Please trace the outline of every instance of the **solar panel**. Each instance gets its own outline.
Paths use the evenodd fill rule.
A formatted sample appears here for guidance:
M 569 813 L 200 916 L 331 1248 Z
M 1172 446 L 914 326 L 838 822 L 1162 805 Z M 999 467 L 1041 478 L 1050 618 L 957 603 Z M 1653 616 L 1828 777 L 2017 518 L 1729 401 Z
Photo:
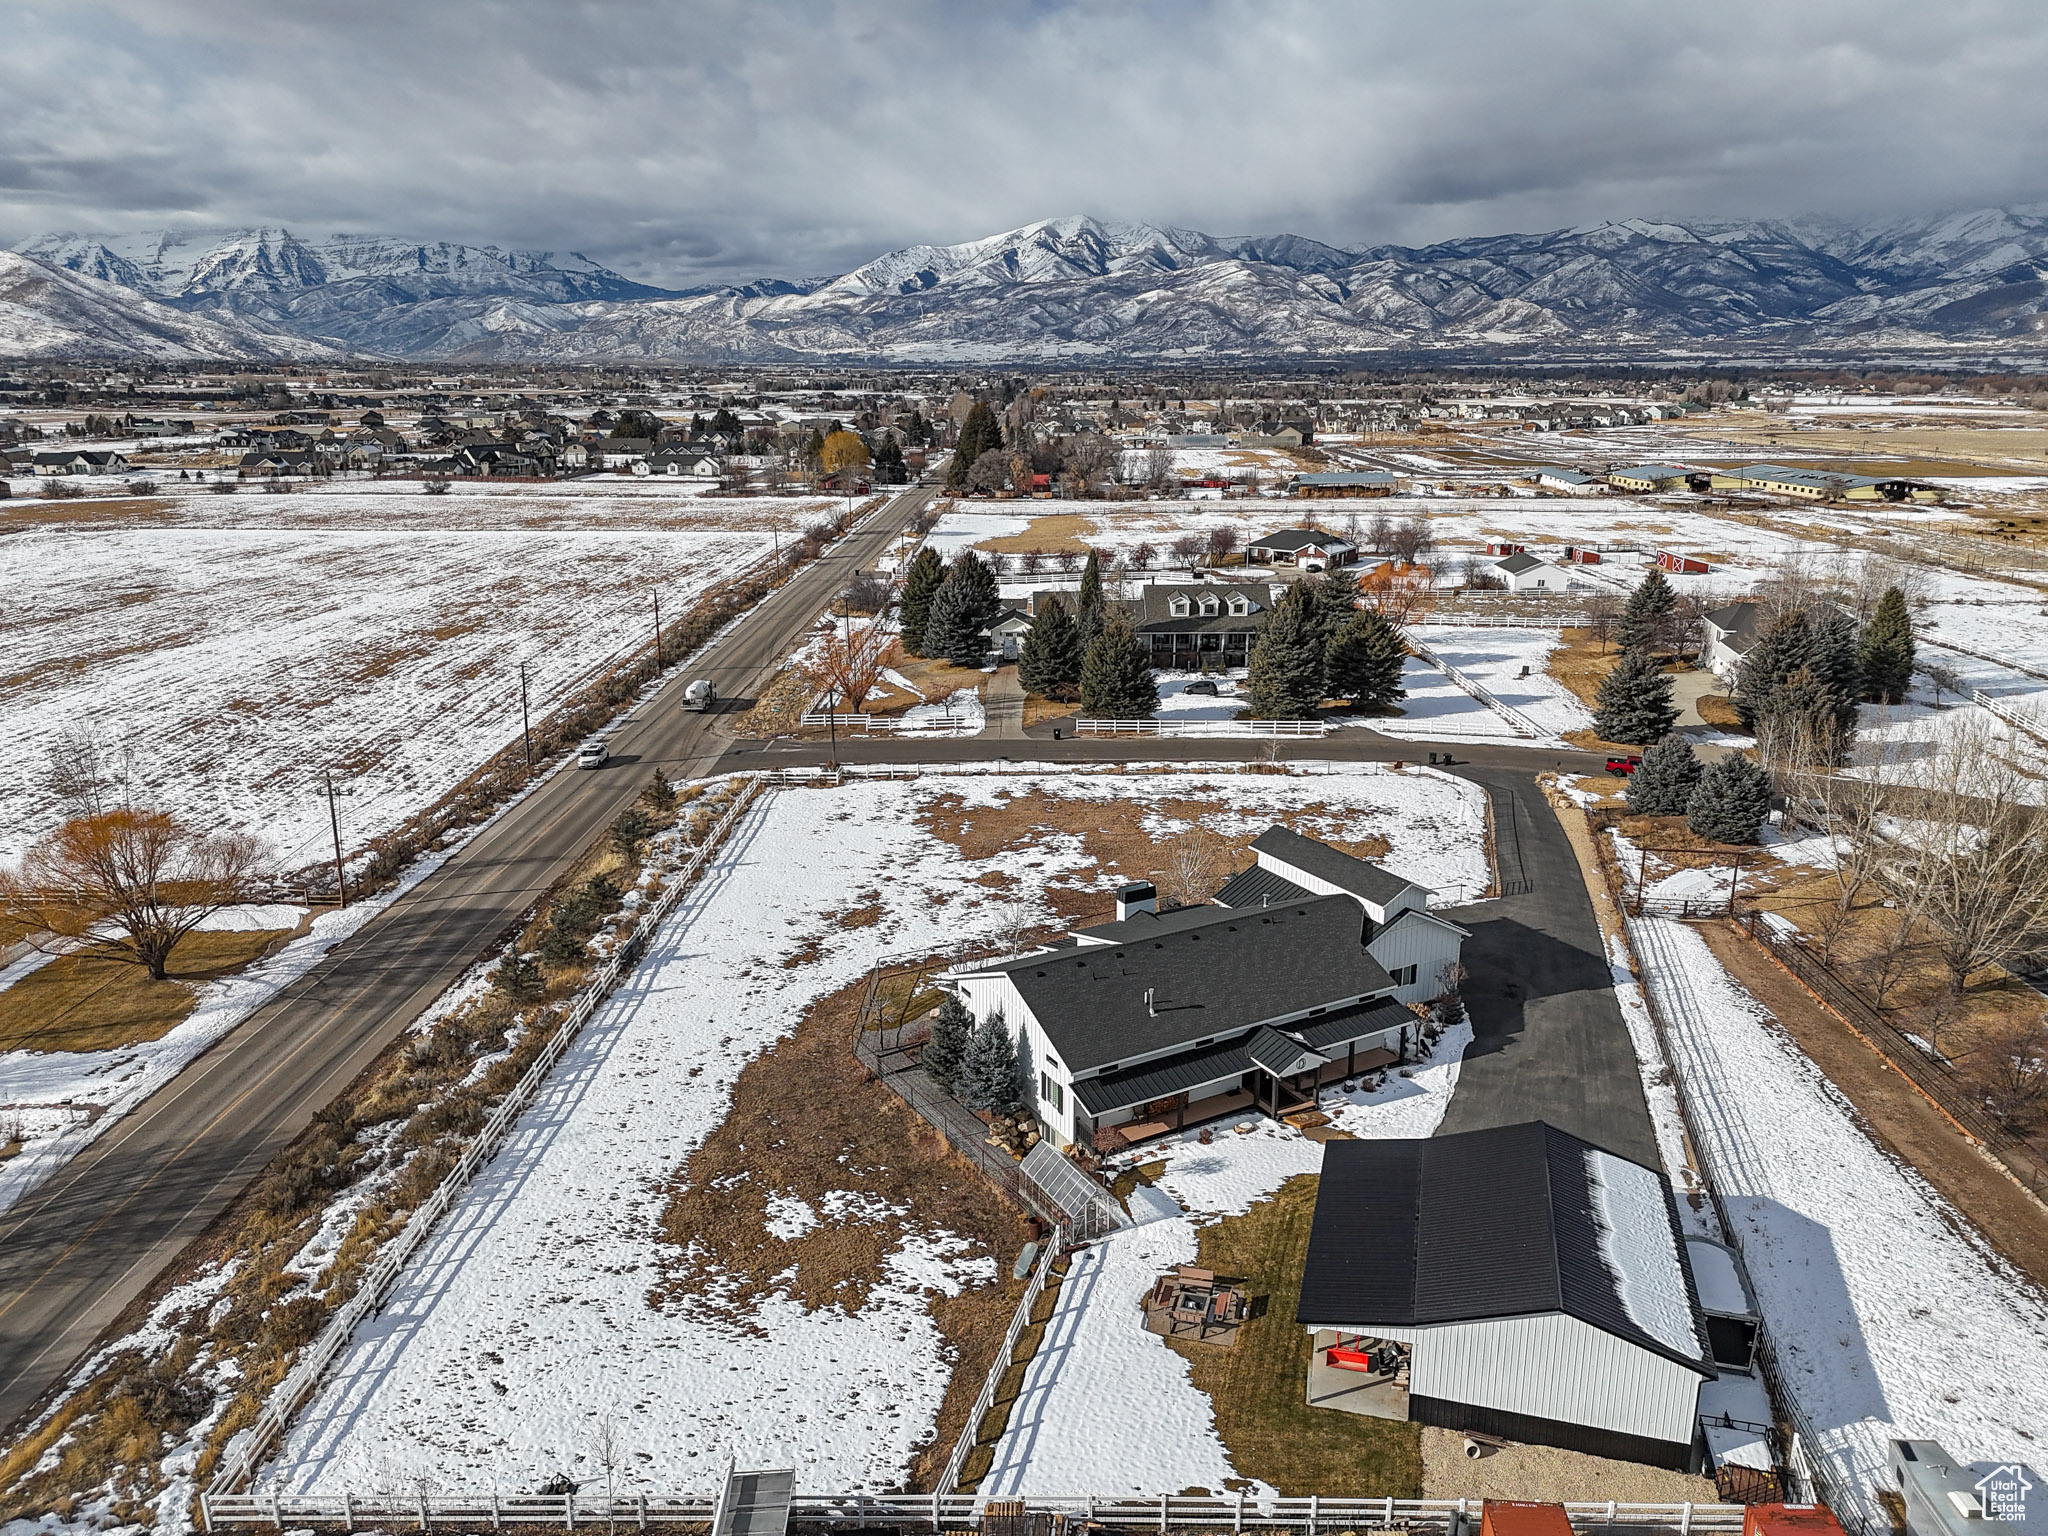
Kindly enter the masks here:
M 1070 1221 L 1078 1222 L 1108 1198 L 1106 1192 L 1052 1146 L 1050 1142 L 1042 1140 L 1025 1155 L 1020 1169 Z

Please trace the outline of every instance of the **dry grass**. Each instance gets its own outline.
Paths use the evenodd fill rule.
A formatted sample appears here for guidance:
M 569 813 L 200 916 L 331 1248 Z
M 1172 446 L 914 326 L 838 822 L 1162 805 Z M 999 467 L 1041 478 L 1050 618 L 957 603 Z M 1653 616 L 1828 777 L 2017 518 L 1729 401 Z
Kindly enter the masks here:
M 237 972 L 285 944 L 292 931 L 202 932 L 189 935 L 174 949 L 168 980 L 152 981 L 142 967 L 82 953 L 59 956 L 0 993 L 0 1050 L 99 1052 L 159 1039 L 190 1015 L 201 983 Z
M 971 689 L 981 694 L 992 676 L 976 668 L 954 666 L 943 658 L 906 657 L 895 668 L 922 693 L 926 701 L 938 703 L 952 693 Z
M 1095 532 L 1095 518 L 1086 514 L 1062 513 L 1033 517 L 1025 530 L 1017 534 L 994 537 L 980 541 L 976 547 L 990 552 L 1021 553 L 1037 550 L 1052 552 L 1064 550 L 1085 551 L 1090 547 L 1088 540 Z
M 793 733 L 798 730 L 801 716 L 815 693 L 814 685 L 804 674 L 792 668 L 781 671 L 772 679 L 749 709 L 734 719 L 731 730 L 736 737 L 762 738 Z
M 977 1429 L 976 1440 L 963 1463 L 959 1487 L 962 1492 L 974 1492 L 992 1464 L 994 1450 L 1007 1427 L 1010 1414 L 1022 1391 L 1029 1364 L 1041 1345 L 1071 1265 L 1070 1256 L 1056 1260 L 1048 1282 L 1034 1303 L 1026 1326 L 1020 1333 L 989 1409 Z
M 1560 642 L 1548 655 L 1545 671 L 1589 708 L 1595 708 L 1597 689 L 1621 659 L 1621 651 L 1611 638 L 1603 642 L 1593 629 L 1571 628 L 1560 631 Z
M 55 526 L 83 523 L 131 525 L 160 524 L 171 521 L 174 514 L 173 503 L 161 498 L 114 496 L 105 498 L 70 501 L 28 501 L 16 497 L 0 508 L 0 529 L 33 526 Z
M 1026 729 L 1045 722 L 1076 716 L 1078 712 L 1077 702 L 1050 699 L 1034 694 L 1027 693 L 1023 708 L 1023 725 Z
M 1021 1217 L 980 1173 L 848 1056 L 847 1045 L 864 983 L 855 983 L 813 1004 L 790 1036 L 745 1066 L 737 1081 L 730 1110 L 672 1186 L 662 1220 L 663 1235 L 676 1252 L 649 1298 L 657 1308 L 688 1307 L 749 1329 L 756 1304 L 771 1294 L 788 1295 L 811 1311 L 860 1312 L 885 1276 L 886 1261 L 908 1233 L 940 1230 L 957 1235 L 998 1261 L 1001 1283 L 931 1300 L 930 1313 L 957 1362 L 934 1440 L 919 1460 L 918 1478 L 927 1484 L 942 1463 L 992 1362 L 1023 1284 L 1009 1279 L 1009 1263 L 1030 1236 Z M 850 1189 L 887 1203 L 897 1214 L 822 1221 L 794 1239 L 777 1238 L 766 1231 L 767 1203 L 772 1196 L 795 1197 L 822 1211 L 830 1194 Z
M 969 808 L 959 795 L 936 795 L 919 813 L 920 825 L 932 835 L 957 847 L 965 859 L 978 862 L 1013 853 L 1041 850 L 1048 832 L 1078 836 L 1091 863 L 1046 885 L 1045 897 L 1058 921 L 1107 920 L 1105 882 L 1161 877 L 1159 835 L 1145 824 L 1149 817 L 1195 822 L 1232 814 L 1231 800 L 1225 788 L 1203 785 L 1204 798 L 1164 797 L 1123 798 L 1106 802 L 1003 791 L 998 805 Z M 1365 859 L 1384 859 L 1392 846 L 1379 834 L 1347 839 L 1329 830 L 1357 813 L 1318 802 L 1295 811 L 1275 813 L 1274 821 Z M 1251 862 L 1247 838 L 1228 844 L 1232 869 Z
M 1912 424 L 1877 428 L 1831 427 L 1793 430 L 1780 417 L 1745 420 L 1739 416 L 1716 416 L 1712 427 L 1717 438 L 1766 446 L 1789 462 L 1826 461 L 1820 466 L 1854 473 L 1961 476 L 1999 474 L 2021 469 L 2040 474 L 2048 457 L 2048 431 L 2038 414 L 2008 419 L 2027 424 L 1991 428 L 1972 423 L 1947 425 L 1916 419 Z
M 1177 1340 L 1167 1344 L 1188 1359 L 1195 1385 L 1212 1398 L 1219 1434 L 1241 1476 L 1273 1484 L 1284 1496 L 1325 1495 L 1414 1498 L 1420 1495 L 1422 1475 L 1418 1426 L 1308 1406 L 1305 1385 L 1313 1340 L 1294 1319 L 1319 1180 L 1307 1174 L 1289 1180 L 1272 1199 L 1202 1229 L 1197 1263 L 1249 1286 L 1255 1307 L 1232 1349 L 1216 1350 Z
M 1732 698 L 1721 694 L 1704 694 L 1695 701 L 1695 709 L 1704 723 L 1719 729 L 1738 732 L 1744 729 Z

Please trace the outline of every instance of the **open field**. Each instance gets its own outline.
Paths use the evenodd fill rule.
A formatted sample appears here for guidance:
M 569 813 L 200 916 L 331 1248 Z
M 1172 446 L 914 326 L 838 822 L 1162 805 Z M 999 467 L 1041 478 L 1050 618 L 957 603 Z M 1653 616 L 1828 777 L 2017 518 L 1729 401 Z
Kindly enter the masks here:
M 794 529 L 806 506 L 644 494 L 640 486 L 460 488 L 436 498 L 390 483 L 321 485 L 291 494 L 183 495 L 160 505 L 36 503 L 8 510 L 20 530 L 0 539 L 0 578 L 18 599 L 0 634 L 0 705 L 13 727 L 0 742 L 0 858 L 14 856 L 59 813 L 43 786 L 45 753 L 63 731 L 86 729 L 127 757 L 142 797 L 208 822 L 261 834 L 288 868 L 320 858 L 330 837 L 321 774 L 334 772 L 345 844 L 357 845 L 435 798 L 519 732 L 519 662 L 527 662 L 536 715 L 602 660 L 645 641 L 658 589 L 665 615 L 679 615 L 697 593 L 772 549 L 771 514 Z
M 928 1182 L 950 1166 L 910 1135 L 872 1136 L 806 1099 L 830 1094 L 842 1023 L 802 1022 L 882 956 L 994 943 L 1019 906 L 1034 925 L 1073 909 L 1092 915 L 1156 840 L 1197 818 L 1244 839 L 1276 816 L 1388 847 L 1388 862 L 1434 884 L 1443 867 L 1481 869 L 1481 810 L 1470 787 L 1430 774 L 1234 774 L 1196 770 L 1154 775 L 950 775 L 777 794 L 743 826 L 711 874 L 589 1026 L 508 1145 L 438 1231 L 293 1433 L 274 1473 L 290 1489 L 407 1486 L 420 1474 L 444 1488 L 532 1487 L 560 1473 L 587 1479 L 605 1422 L 642 1485 L 708 1488 L 730 1453 L 790 1460 L 819 1485 L 883 1487 L 902 1481 L 933 1437 L 960 1359 L 940 1319 L 1006 1275 L 1018 1233 L 903 1185 L 907 1165 Z

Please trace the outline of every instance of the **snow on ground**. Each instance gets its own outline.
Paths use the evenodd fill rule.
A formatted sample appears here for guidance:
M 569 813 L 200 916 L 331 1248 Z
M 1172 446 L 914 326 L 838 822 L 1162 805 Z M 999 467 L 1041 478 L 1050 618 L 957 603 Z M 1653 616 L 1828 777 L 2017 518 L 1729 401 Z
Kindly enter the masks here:
M 942 700 L 912 706 L 902 717 L 904 724 L 901 734 L 976 734 L 986 727 L 985 706 L 977 689 L 969 688 L 955 691 Z
M 1403 679 L 1407 694 L 1399 717 L 1361 718 L 1343 723 L 1364 725 L 1385 735 L 1415 740 L 1474 739 L 1502 742 L 1527 741 L 1510 726 L 1506 718 L 1465 691 L 1440 670 L 1413 656 L 1405 660 Z
M 26 1195 L 290 983 L 312 970 L 333 946 L 356 931 L 448 857 L 444 851 L 416 861 L 403 880 L 384 894 L 315 916 L 308 931 L 240 973 L 201 985 L 192 1013 L 158 1039 L 96 1052 L 0 1051 L 0 1121 L 18 1125 L 24 1144 L 19 1154 L 0 1163 L 0 1213 Z M 210 916 L 208 926 L 256 931 L 296 928 L 306 909 L 287 907 L 236 907 Z M 46 959 L 31 955 L 0 972 L 0 986 L 11 984 Z
M 1211 676 L 1205 680 L 1217 690 L 1215 696 L 1188 691 L 1191 684 L 1204 680 L 1200 674 L 1161 671 L 1153 674 L 1160 698 L 1154 717 L 1177 724 L 1196 722 L 1226 726 L 1245 715 L 1249 708 L 1242 679 Z
M 1200 1227 L 1219 1218 L 1244 1214 L 1292 1178 L 1320 1172 L 1323 1145 L 1280 1122 L 1249 1114 L 1213 1125 L 1206 1144 L 1199 1129 L 1130 1150 L 1121 1159 L 1133 1165 L 1167 1164 L 1148 1191 L 1142 1184 L 1130 1202 L 1137 1224 L 1077 1251 L 979 1491 L 996 1496 L 1088 1490 L 1112 1496 L 1199 1487 L 1218 1492 L 1239 1476 L 1217 1434 L 1212 1404 L 1194 1385 L 1187 1362 L 1144 1328 L 1139 1301 L 1163 1273 L 1197 1258 Z M 1433 1133 L 1449 1103 L 1472 1031 L 1462 1024 L 1445 1031 L 1434 1050 L 1406 1076 L 1388 1072 L 1378 1089 L 1326 1090 L 1321 1105 L 1341 1129 L 1360 1137 L 1424 1137 Z
M 1593 717 L 1584 704 L 1546 673 L 1549 655 L 1561 641 L 1556 631 L 1486 627 L 1468 628 L 1427 624 L 1413 626 L 1414 636 L 1445 661 L 1554 736 L 1591 727 Z
M 0 738 L 0 859 L 13 857 L 61 814 L 44 786 L 46 753 L 63 731 L 86 729 L 131 756 L 134 777 L 157 803 L 266 838 L 286 868 L 312 861 L 330 836 L 320 773 L 334 769 L 345 842 L 358 845 L 437 797 L 519 731 L 519 661 L 527 660 L 536 715 L 602 660 L 645 640 L 658 587 L 667 613 L 681 614 L 698 592 L 769 551 L 768 509 L 740 503 L 533 488 L 533 495 L 442 496 L 344 484 L 287 495 L 182 496 L 155 512 L 122 506 L 69 521 L 34 522 L 0 540 L 0 584 L 17 597 L 0 646 L 0 700 L 12 728 Z
M 780 1296 L 760 1305 L 743 1334 L 683 1305 L 657 1312 L 645 1300 L 666 1259 L 657 1231 L 664 1189 L 722 1115 L 742 1066 L 783 1035 L 812 1000 L 861 976 L 880 954 L 925 953 L 996 935 L 1012 898 L 978 883 L 992 869 L 1015 876 L 1032 906 L 1045 880 L 1088 870 L 1109 887 L 1080 834 L 1045 834 L 1027 850 L 971 862 L 918 827 L 918 808 L 944 795 L 975 805 L 1061 798 L 1085 802 L 1217 797 L 1230 807 L 1205 818 L 1226 834 L 1251 834 L 1279 811 L 1324 807 L 1308 820 L 1338 834 L 1387 836 L 1390 867 L 1431 884 L 1485 880 L 1478 791 L 1446 775 L 1378 771 L 1256 776 L 1199 767 L 1164 775 L 945 774 L 778 794 L 749 817 L 702 886 L 657 933 L 647 957 L 595 1016 L 509 1142 L 419 1253 L 377 1320 L 362 1329 L 291 1435 L 270 1476 L 280 1488 L 302 1491 L 409 1489 L 423 1476 L 442 1489 L 530 1489 L 558 1474 L 592 1478 L 593 1440 L 607 1417 L 642 1486 L 710 1489 L 731 1453 L 744 1464 L 793 1464 L 808 1487 L 894 1487 L 933 1426 L 952 1364 L 926 1310 L 929 1295 L 994 1277 L 994 1256 L 964 1254 L 950 1233 L 915 1233 L 891 1258 L 889 1275 L 863 1313 L 811 1312 Z M 861 1219 L 857 1189 L 839 1206 L 775 1208 L 782 1225 Z M 873 927 L 845 930 L 826 918 L 867 901 L 881 890 L 885 914 Z M 1185 823 L 1155 813 L 1147 829 L 1169 836 Z M 819 957 L 785 967 L 811 941 Z
M 2038 1438 L 2048 1424 L 2048 1299 L 1986 1246 L 1928 1185 L 1877 1148 L 1860 1128 L 1851 1106 L 1774 1023 L 1768 1012 L 1724 971 L 1696 931 L 1652 916 L 1630 924 L 1647 983 L 1668 1020 L 1679 1074 L 1773 1340 L 1788 1388 L 1815 1432 L 1806 1450 L 1828 1466 L 1870 1527 L 1884 1528 L 1873 1489 L 1890 1486 L 1885 1450 L 1890 1437 L 1935 1438 L 1962 1461 L 2038 1456 Z

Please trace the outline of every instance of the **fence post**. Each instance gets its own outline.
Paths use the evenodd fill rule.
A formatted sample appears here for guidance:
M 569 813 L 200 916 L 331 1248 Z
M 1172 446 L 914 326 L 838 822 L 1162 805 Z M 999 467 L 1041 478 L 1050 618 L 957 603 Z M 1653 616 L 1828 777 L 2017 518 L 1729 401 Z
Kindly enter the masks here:
M 427 1531 L 430 1527 L 430 1520 L 427 1494 L 422 1489 L 418 1494 L 418 1509 L 419 1527 L 422 1532 Z
M 502 1530 L 501 1514 L 499 1496 L 494 1488 L 491 1498 L 491 1518 L 493 1531 Z
M 1241 1533 L 1243 1528 L 1243 1517 L 1245 1497 L 1245 1491 L 1241 1488 L 1236 1491 L 1235 1505 L 1232 1529 L 1234 1533 Z
M 644 1532 L 647 1526 L 647 1499 L 644 1493 L 637 1496 L 638 1529 Z
M 201 1491 L 199 1500 L 202 1525 L 202 1529 L 210 1536 L 213 1530 L 210 1506 L 210 1491 Z
M 564 1495 L 565 1529 L 573 1531 L 575 1527 L 574 1491 L 572 1490 Z
M 1693 1503 L 1689 1500 L 1684 1503 L 1681 1515 L 1679 1528 L 1680 1536 L 1689 1536 L 1693 1510 Z
M 1307 1536 L 1315 1536 L 1317 1525 L 1317 1520 L 1319 1505 L 1319 1495 L 1311 1494 L 1309 1501 L 1309 1506 L 1307 1520 Z
M 1160 1536 L 1164 1536 L 1168 1529 L 1170 1495 L 1162 1494 L 1160 1500 L 1160 1506 L 1158 1528 Z
M 277 1530 L 282 1531 L 284 1527 L 281 1512 L 279 1495 L 274 1488 L 271 1497 L 271 1510 L 273 1522 Z
M 346 1531 L 353 1532 L 354 1528 L 353 1522 L 352 1493 L 345 1491 L 342 1497 L 343 1506 L 344 1526 Z
M 942 1492 L 935 1488 L 931 1496 L 931 1514 L 930 1518 L 931 1528 L 934 1533 L 942 1531 Z

